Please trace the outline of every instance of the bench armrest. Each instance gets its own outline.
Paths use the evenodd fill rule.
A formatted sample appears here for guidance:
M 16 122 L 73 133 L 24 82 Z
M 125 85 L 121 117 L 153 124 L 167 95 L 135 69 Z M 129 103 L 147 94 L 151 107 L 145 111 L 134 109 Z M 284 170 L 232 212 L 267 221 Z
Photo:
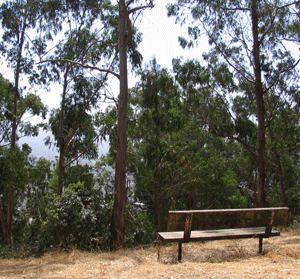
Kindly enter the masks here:
M 266 237 L 269 237 L 271 234 L 272 228 L 274 221 L 275 211 L 271 210 L 270 212 L 269 210 L 268 217 L 268 221 L 266 227 L 265 233 Z
M 184 232 L 184 241 L 188 241 L 190 238 L 192 225 L 192 221 L 193 213 L 186 213 L 185 225 Z

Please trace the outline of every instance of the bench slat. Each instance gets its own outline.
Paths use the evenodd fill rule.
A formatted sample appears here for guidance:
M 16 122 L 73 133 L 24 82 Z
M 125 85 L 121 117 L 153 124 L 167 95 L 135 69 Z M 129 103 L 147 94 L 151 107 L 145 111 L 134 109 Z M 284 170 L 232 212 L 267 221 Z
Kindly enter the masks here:
M 273 212 L 272 226 L 276 227 L 286 225 L 288 217 L 289 208 L 255 208 L 251 209 L 243 209 L 213 210 L 206 210 L 184 211 L 170 211 L 169 214 L 168 227 L 167 231 L 182 231 L 185 221 L 186 215 L 191 212 L 193 215 L 192 227 L 191 230 L 204 230 L 225 229 L 238 228 L 261 227 L 266 227 L 268 224 L 270 216 L 270 211 Z
M 257 227 L 255 228 L 233 229 L 214 230 L 198 231 L 191 231 L 190 241 L 218 240 L 226 239 L 245 238 L 250 238 L 261 237 L 265 236 L 265 227 Z M 170 242 L 184 242 L 183 231 L 179 231 L 177 232 L 159 232 L 159 236 L 163 241 Z M 274 229 L 270 232 L 270 236 L 279 236 L 280 232 Z

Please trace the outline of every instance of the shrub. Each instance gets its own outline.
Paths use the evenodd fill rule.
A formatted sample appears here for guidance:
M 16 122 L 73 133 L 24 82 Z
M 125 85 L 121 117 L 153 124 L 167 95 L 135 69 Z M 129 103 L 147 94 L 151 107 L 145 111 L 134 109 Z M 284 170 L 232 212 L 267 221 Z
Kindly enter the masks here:
M 46 220 L 39 229 L 35 241 L 31 244 L 35 253 L 40 253 L 52 247 L 59 247 L 65 250 L 75 247 L 79 249 L 86 250 L 98 249 L 105 248 L 108 242 L 108 216 L 108 212 L 109 208 L 104 206 L 101 196 L 98 190 L 85 188 L 83 183 L 70 184 L 62 196 L 58 196 L 54 195 L 51 199 L 46 210 L 47 214 Z M 31 232 L 34 227 L 34 222 L 30 226 L 32 227 Z

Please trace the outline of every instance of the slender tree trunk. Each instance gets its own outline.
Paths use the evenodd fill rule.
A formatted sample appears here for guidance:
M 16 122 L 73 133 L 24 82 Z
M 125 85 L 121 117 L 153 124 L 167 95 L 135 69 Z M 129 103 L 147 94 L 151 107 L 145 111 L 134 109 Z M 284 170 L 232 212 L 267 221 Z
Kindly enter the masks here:
M 126 166 L 127 132 L 127 111 L 128 95 L 127 72 L 127 53 L 126 30 L 126 14 L 123 5 L 119 1 L 119 44 L 120 66 L 119 64 L 120 72 L 120 90 L 118 112 L 117 142 L 117 153 L 115 171 L 115 183 L 114 202 L 111 223 L 111 239 L 110 243 L 111 251 L 125 247 L 125 216 L 126 194 Z
M 162 216 L 161 197 L 161 183 L 162 183 L 159 177 L 159 171 L 158 164 L 159 166 L 159 161 L 158 161 L 160 157 L 158 153 L 159 143 L 158 137 L 157 126 L 156 126 L 154 130 L 155 142 L 155 150 L 156 148 L 155 154 L 156 152 L 155 161 L 155 187 L 156 191 L 155 196 L 156 194 L 155 203 L 157 218 L 157 225 L 158 231 L 162 231 Z M 157 116 L 159 115 L 157 114 L 156 114 Z
M 280 184 L 281 196 L 282 207 L 283 206 L 287 206 L 287 201 L 283 176 L 281 163 L 280 156 L 276 149 L 275 153 L 275 157 L 277 168 L 277 172 Z M 269 131 L 271 142 L 274 142 L 274 138 L 272 128 L 271 130 L 271 126 L 269 126 Z
M 158 161 L 160 157 L 158 153 L 159 143 L 158 138 L 157 127 L 156 127 L 154 132 L 155 140 L 156 157 L 155 160 L 155 182 L 156 194 L 155 203 L 157 218 L 157 225 L 158 231 L 162 231 L 162 217 L 161 194 L 162 196 L 161 189 L 161 183 L 162 183 L 159 176 L 159 169 L 158 164 L 159 166 L 159 161 Z M 157 116 L 159 115 L 157 114 L 156 114 Z
M 19 91 L 19 82 L 21 70 L 21 63 L 23 44 L 24 46 L 25 31 L 27 26 L 25 18 L 22 24 L 22 29 L 21 34 L 19 39 L 17 64 L 15 74 L 15 86 L 14 103 L 13 112 L 12 127 L 10 151 L 12 155 L 15 152 L 16 148 L 17 120 L 17 111 L 19 96 L 20 98 Z M 14 191 L 16 184 L 16 178 L 15 176 L 11 178 L 11 181 L 8 186 L 7 212 L 7 218 L 5 219 L 4 211 L 1 200 L 0 203 L 0 215 L 2 227 L 3 234 L 7 243 L 10 245 L 12 245 L 13 213 L 13 207 Z
M 262 86 L 261 72 L 260 55 L 260 45 L 258 35 L 258 25 L 257 2 L 260 0 L 252 0 L 252 21 L 253 43 L 254 72 L 255 74 L 255 92 L 257 109 L 258 127 L 258 155 L 257 159 L 258 165 L 258 170 L 257 193 L 257 207 L 266 207 L 265 184 L 265 178 L 266 174 L 265 169 L 265 115 L 264 94 Z
M 154 131 L 155 143 L 154 141 L 155 149 L 155 171 L 156 179 L 155 177 L 156 195 L 156 207 L 158 231 L 162 231 L 162 217 L 161 196 L 161 183 L 162 183 L 159 176 L 159 164 L 160 158 L 159 154 L 160 154 L 159 150 L 160 144 L 159 135 L 160 123 L 159 104 L 158 97 L 157 86 L 155 86 L 151 89 L 153 90 L 155 95 L 154 98 L 155 111 L 154 120 L 155 124 Z
M 280 183 L 281 197 L 281 201 L 283 207 L 287 206 L 287 200 L 286 195 L 284 182 L 283 177 L 281 162 L 279 154 L 276 151 L 275 156 L 275 158 L 277 166 L 277 172 L 279 179 Z
M 1 197 L 0 200 L 0 219 L 2 227 L 2 232 L 5 239 L 8 244 L 10 244 L 9 239 L 10 239 L 8 231 L 8 225 L 5 217 L 4 210 L 2 204 Z
M 60 132 L 59 141 L 60 152 L 59 163 L 58 186 L 57 191 L 57 195 L 61 196 L 62 195 L 63 187 L 63 177 L 65 168 L 64 163 L 65 152 L 66 150 L 65 141 L 63 132 L 64 124 L 64 116 L 65 102 L 67 89 L 68 81 L 68 77 L 69 67 L 68 65 L 65 73 L 64 76 L 64 81 L 62 97 L 61 109 L 60 113 L 60 117 L 59 130 L 60 128 L 59 134 Z
M 161 199 L 160 197 L 161 193 L 159 191 L 158 185 L 156 186 L 157 188 L 156 199 L 155 204 L 156 202 L 156 207 L 157 219 L 158 231 L 162 231 L 162 226 L 161 209 Z

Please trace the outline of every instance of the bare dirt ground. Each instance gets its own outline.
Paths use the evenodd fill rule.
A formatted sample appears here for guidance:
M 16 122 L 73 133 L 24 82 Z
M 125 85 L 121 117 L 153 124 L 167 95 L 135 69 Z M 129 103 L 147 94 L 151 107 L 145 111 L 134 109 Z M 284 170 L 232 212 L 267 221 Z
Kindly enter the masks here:
M 110 253 L 88 253 L 75 250 L 69 253 L 65 253 L 54 251 L 39 258 L 35 258 L 11 260 L 0 260 L 0 278 L 125 278 L 231 278 L 300 278 L 300 231 L 283 231 L 281 236 L 264 240 L 264 255 L 258 255 L 258 239 L 235 240 L 185 244 L 183 246 L 183 259 L 181 263 L 176 263 L 177 253 L 177 245 L 169 246 L 162 249 L 163 256 L 160 262 L 157 261 L 157 247 L 124 250 Z

